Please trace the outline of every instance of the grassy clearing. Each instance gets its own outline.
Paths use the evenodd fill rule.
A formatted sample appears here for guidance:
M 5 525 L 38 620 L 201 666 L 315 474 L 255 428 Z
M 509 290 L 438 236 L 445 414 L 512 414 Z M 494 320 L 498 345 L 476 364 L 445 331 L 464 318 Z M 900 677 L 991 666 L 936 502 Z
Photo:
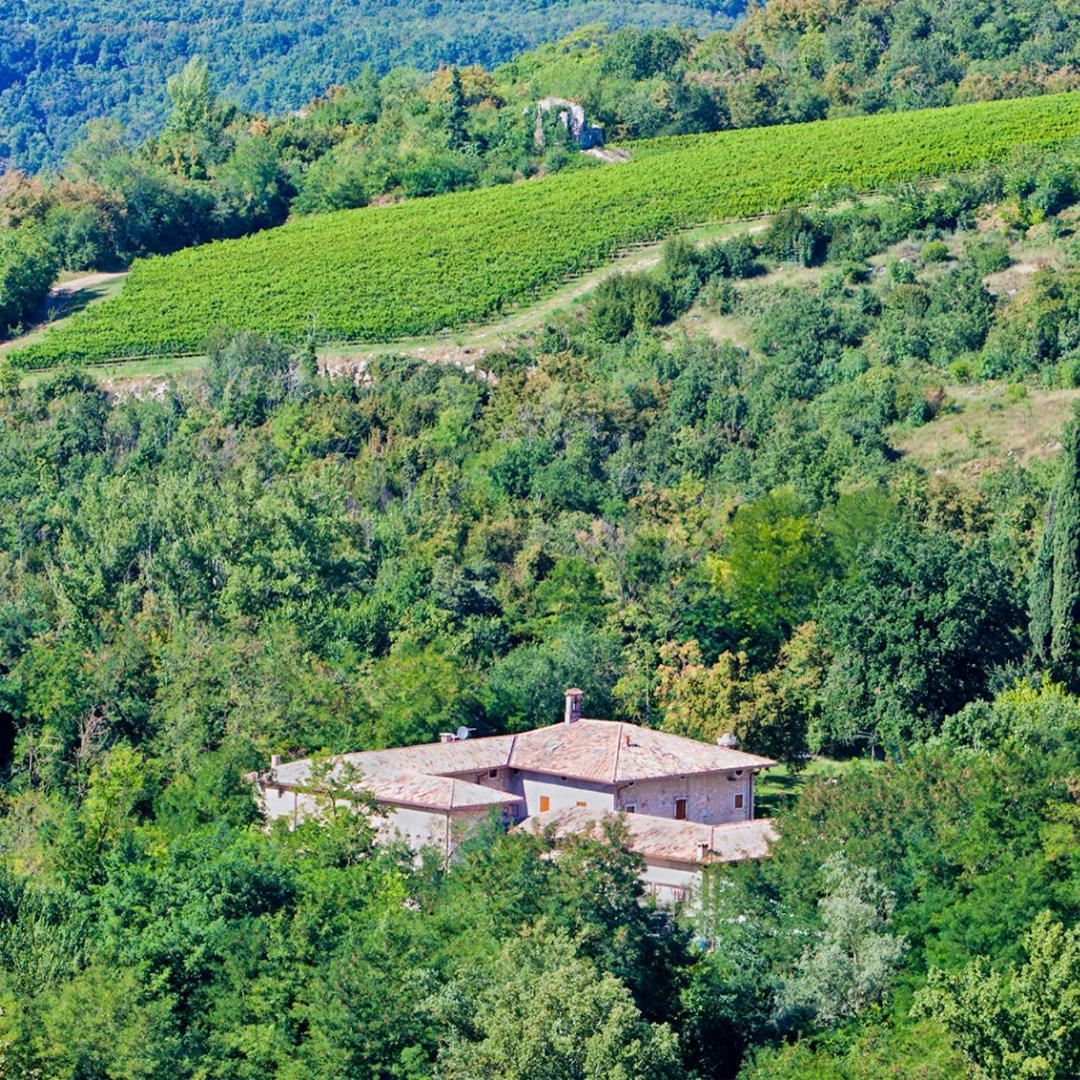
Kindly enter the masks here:
M 1035 386 L 997 383 L 981 383 L 969 386 L 948 386 L 946 390 L 950 404 L 934 421 L 915 429 L 898 431 L 892 441 L 893 446 L 927 471 L 950 475 L 957 479 L 976 479 L 985 471 L 999 467 L 1012 457 L 1022 464 L 1051 455 L 1060 449 L 1060 434 L 1080 397 L 1079 389 L 1044 390 Z
M 88 374 L 108 392 L 132 389 L 142 383 L 157 383 L 195 371 L 206 363 L 206 356 L 189 356 L 185 357 L 164 357 L 134 361 L 122 361 L 97 365 L 86 369 Z M 24 388 L 34 386 L 49 375 L 53 369 L 26 372 L 19 381 Z
M 790 806 L 800 789 L 808 783 L 842 775 L 854 765 L 856 759 L 838 760 L 815 755 L 801 772 L 793 773 L 786 765 L 780 765 L 761 774 L 755 786 L 755 812 L 758 817 L 777 816 Z

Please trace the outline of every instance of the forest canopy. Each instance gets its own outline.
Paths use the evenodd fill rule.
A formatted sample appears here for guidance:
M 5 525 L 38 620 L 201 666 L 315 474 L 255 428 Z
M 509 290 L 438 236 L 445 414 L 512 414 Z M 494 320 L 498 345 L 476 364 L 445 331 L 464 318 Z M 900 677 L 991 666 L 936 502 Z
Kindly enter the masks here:
M 4 775 L 0 839 L 0 1075 L 374 1077 L 505 1076 L 876 1077 L 895 1067 L 950 1078 L 977 1064 L 987 1075 L 1069 1077 L 1077 1067 L 1075 1013 L 1039 1011 L 1039 985 L 1075 980 L 1080 677 L 1073 652 L 1053 646 L 1074 633 L 1076 428 L 1057 455 L 1001 459 L 975 476 L 934 474 L 895 448 L 906 437 L 958 415 L 945 381 L 976 369 L 1002 327 L 1023 316 L 1028 298 L 995 300 L 983 211 L 1009 203 L 1014 224 L 996 237 L 1008 259 L 1029 234 L 1067 253 L 1078 224 L 1070 187 L 1044 218 L 1046 178 L 1077 175 L 1068 150 L 944 184 L 777 215 L 765 230 L 704 244 L 669 243 L 657 268 L 619 277 L 529 341 L 484 359 L 494 379 L 404 356 L 375 358 L 362 381 L 324 376 L 305 345 L 225 332 L 208 342 L 205 368 L 152 389 L 110 396 L 85 371 L 57 371 L 0 394 L 0 752 Z M 447 865 L 375 843 L 365 818 L 327 802 L 322 823 L 267 832 L 243 776 L 270 756 L 374 748 L 430 740 L 441 730 L 514 731 L 556 720 L 567 685 L 582 687 L 591 713 L 710 740 L 732 728 L 744 746 L 780 758 L 798 793 L 769 804 L 781 833 L 769 860 L 711 873 L 697 909 L 662 911 L 648 903 L 619 823 L 549 858 L 546 839 L 485 828 Z M 1023 409 L 1026 394 L 1076 393 L 1078 363 L 1067 338 L 1050 354 L 1019 330 L 1007 403 Z M 1068 297 L 1069 268 L 1047 269 L 1034 294 Z M 729 319 L 721 341 L 694 326 Z M 571 1024 L 555 987 L 574 988 Z
M 883 1076 L 1073 1079 L 1080 1073 L 1080 411 L 1080 151 L 1071 143 L 926 185 L 895 184 L 868 196 L 836 188 L 768 217 L 669 240 L 651 263 L 611 275 L 577 303 L 460 365 L 390 352 L 332 372 L 310 334 L 287 340 L 221 327 L 184 375 L 114 375 L 68 366 L 27 377 L 0 364 L 0 1080 L 347 1079 L 878 1080 Z M 295 117 L 256 117 L 215 87 L 214 53 L 170 70 L 164 122 L 142 143 L 113 123 L 93 128 L 58 175 L 0 177 L 0 323 L 16 331 L 61 269 L 98 268 L 339 205 L 412 197 L 587 165 L 564 144 L 537 149 L 521 104 L 551 86 L 580 98 L 614 135 L 655 135 L 1053 90 L 1072 81 L 1076 28 L 1065 7 L 1041 3 L 943 7 L 910 0 L 871 7 L 774 2 L 727 35 L 625 29 L 544 47 L 502 69 L 367 72 Z M 778 834 L 767 860 L 710 868 L 692 906 L 655 907 L 620 819 L 562 844 L 490 821 L 447 857 L 375 841 L 373 822 L 327 787 L 315 817 L 291 829 L 262 820 L 249 777 L 270 759 L 416 744 L 463 725 L 485 735 L 557 721 L 567 686 L 582 688 L 590 714 L 712 741 L 723 733 L 783 764 L 756 791 Z

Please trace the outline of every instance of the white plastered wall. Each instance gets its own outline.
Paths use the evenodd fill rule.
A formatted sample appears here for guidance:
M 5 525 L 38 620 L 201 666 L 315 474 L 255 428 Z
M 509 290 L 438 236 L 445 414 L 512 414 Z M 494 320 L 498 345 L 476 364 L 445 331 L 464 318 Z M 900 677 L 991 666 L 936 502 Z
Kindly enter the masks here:
M 451 854 L 457 845 L 470 831 L 487 818 L 488 810 L 484 808 L 454 811 L 449 814 L 445 811 L 387 804 L 382 804 L 386 814 L 374 815 L 371 820 L 379 838 L 384 841 L 399 839 L 415 850 L 432 845 L 447 855 Z M 284 818 L 293 824 L 318 810 L 316 799 L 311 795 L 269 786 L 262 789 L 258 796 L 261 807 L 268 820 Z
M 701 881 L 701 869 L 646 859 L 642 880 L 647 895 L 654 896 L 659 904 L 670 905 L 678 902 L 693 903 L 699 894 Z
M 517 792 L 526 798 L 527 811 L 530 816 L 541 812 L 541 798 L 546 796 L 548 800 L 547 810 L 554 811 L 581 805 L 596 811 L 613 811 L 615 807 L 615 795 L 613 787 L 575 780 L 522 771 L 518 776 Z
M 455 773 L 451 775 L 461 780 L 504 792 L 514 791 L 513 770 L 506 767 L 498 767 L 500 768 Z

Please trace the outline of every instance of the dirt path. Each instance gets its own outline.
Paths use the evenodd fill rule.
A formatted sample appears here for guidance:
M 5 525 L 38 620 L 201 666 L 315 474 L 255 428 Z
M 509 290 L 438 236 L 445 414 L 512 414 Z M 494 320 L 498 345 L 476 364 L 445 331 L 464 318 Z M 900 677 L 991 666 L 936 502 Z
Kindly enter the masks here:
M 58 282 L 51 288 L 38 322 L 17 337 L 0 342 L 0 356 L 29 344 L 39 339 L 51 328 L 61 323 L 79 308 L 106 298 L 110 294 L 113 283 L 119 284 L 129 271 L 114 272 L 96 272 Z M 82 292 L 93 294 L 81 297 Z
M 327 374 L 365 382 L 372 357 L 389 354 L 414 357 L 431 363 L 453 365 L 494 385 L 498 378 L 484 367 L 483 356 L 515 346 L 554 315 L 580 301 L 613 274 L 644 271 L 659 264 L 666 239 L 632 247 L 599 268 L 568 280 L 542 299 L 516 307 L 493 321 L 433 336 L 372 345 L 328 346 L 320 351 L 319 363 Z M 87 370 L 97 370 L 100 383 L 113 395 L 154 395 L 162 393 L 175 364 L 166 357 L 151 361 L 120 361 Z M 724 222 L 692 227 L 681 234 L 698 246 L 739 234 L 759 232 L 766 228 L 771 215 L 755 219 Z M 94 273 L 56 284 L 50 294 L 50 304 L 59 307 L 72 303 L 81 291 L 108 288 L 124 273 Z M 50 323 L 46 322 L 28 334 L 0 346 L 0 353 L 27 343 L 41 334 Z M 190 357 L 174 363 L 184 371 L 199 365 L 200 359 Z
M 328 347 L 319 355 L 322 369 L 333 375 L 363 381 L 369 361 L 375 356 L 391 354 L 424 359 L 430 363 L 451 364 L 495 384 L 498 378 L 483 368 L 482 360 L 487 353 L 504 350 L 516 344 L 558 312 L 565 310 L 591 293 L 604 281 L 615 274 L 644 271 L 655 267 L 661 260 L 665 239 L 636 247 L 618 256 L 603 266 L 572 279 L 541 300 L 516 308 L 492 322 L 431 337 L 404 339 L 388 344 Z M 693 227 L 682 234 L 698 246 L 739 234 L 751 234 L 763 231 L 771 219 L 771 215 L 763 218 Z
M 127 270 L 117 272 L 96 272 L 66 281 L 60 282 L 53 286 L 49 293 L 50 297 L 64 297 L 73 295 L 83 290 L 121 278 L 127 275 Z

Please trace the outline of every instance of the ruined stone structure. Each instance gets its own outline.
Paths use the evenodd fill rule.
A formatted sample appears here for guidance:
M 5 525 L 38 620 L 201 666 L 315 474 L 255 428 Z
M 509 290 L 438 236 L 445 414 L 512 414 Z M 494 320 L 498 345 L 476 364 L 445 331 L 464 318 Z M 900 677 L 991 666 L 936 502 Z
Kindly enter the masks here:
M 554 97 L 542 99 L 536 104 L 535 131 L 535 142 L 538 150 L 544 149 L 544 119 L 548 115 L 554 112 L 559 121 L 566 129 L 579 150 L 585 150 L 604 146 L 604 129 L 597 125 L 588 123 L 582 106 L 569 100 Z

